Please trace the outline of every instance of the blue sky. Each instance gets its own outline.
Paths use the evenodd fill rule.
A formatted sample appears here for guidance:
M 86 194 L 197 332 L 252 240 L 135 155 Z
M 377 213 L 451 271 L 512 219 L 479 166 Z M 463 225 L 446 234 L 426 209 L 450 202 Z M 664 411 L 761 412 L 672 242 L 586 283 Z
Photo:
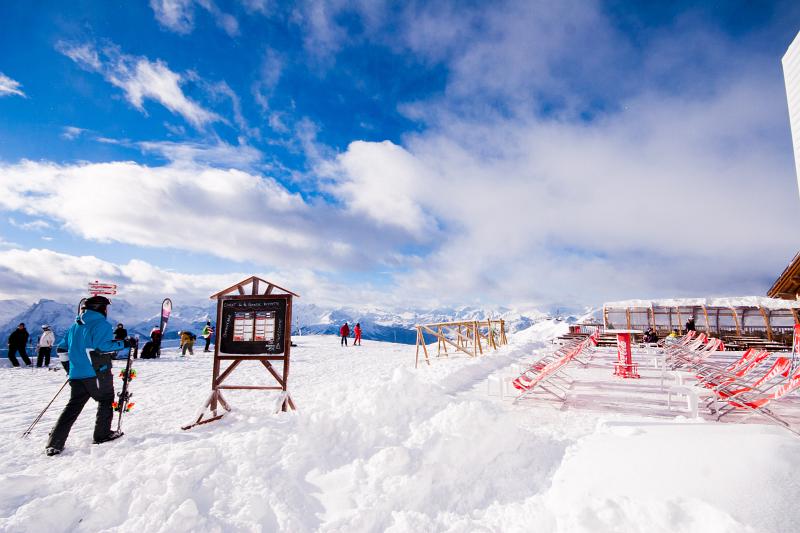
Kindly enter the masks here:
M 800 245 L 796 230 L 800 217 L 780 59 L 800 27 L 800 8 L 796 3 L 564 1 L 454 2 L 277 2 L 266 0 L 156 0 L 136 2 L 13 3 L 0 5 L 0 298 L 75 297 L 90 279 L 117 281 L 131 300 L 163 294 L 195 301 L 242 275 L 259 273 L 320 303 L 389 306 L 456 304 L 597 304 L 604 300 L 639 297 L 762 294 Z

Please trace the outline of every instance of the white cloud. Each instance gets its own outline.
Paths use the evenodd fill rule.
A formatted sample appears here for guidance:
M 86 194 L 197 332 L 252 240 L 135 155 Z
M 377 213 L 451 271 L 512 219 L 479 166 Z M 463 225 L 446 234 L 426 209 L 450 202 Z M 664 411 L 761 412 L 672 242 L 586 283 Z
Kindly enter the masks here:
M 187 161 L 152 167 L 129 162 L 64 164 L 23 161 L 12 165 L 0 165 L 0 209 L 45 219 L 89 241 L 118 242 L 143 247 L 167 248 L 211 254 L 231 260 L 281 268 L 305 268 L 320 271 L 355 268 L 366 269 L 378 264 L 397 264 L 393 247 L 410 240 L 409 234 L 399 229 L 378 228 L 319 199 L 307 202 L 298 194 L 290 192 L 275 180 L 239 170 L 214 168 Z
M 81 135 L 87 131 L 85 129 L 73 126 L 65 126 L 62 132 L 61 137 L 67 140 L 74 140 L 81 136 Z
M 47 229 L 51 228 L 51 225 L 45 221 L 40 219 L 27 222 L 19 222 L 12 217 L 8 219 L 9 223 L 14 227 L 25 230 L 40 230 Z
M 347 151 L 337 158 L 337 168 L 340 177 L 329 190 L 354 212 L 364 214 L 382 225 L 393 225 L 404 229 L 422 239 L 435 233 L 437 229 L 435 220 L 426 213 L 419 203 L 420 197 L 424 196 L 424 184 L 433 178 L 424 166 L 415 158 L 402 148 L 388 141 L 380 143 L 371 143 L 359 141 L 350 144 Z
M 21 84 L 17 81 L 11 78 L 0 72 L 0 97 L 14 95 L 24 97 L 26 97 L 25 93 L 21 90 Z
M 158 141 L 145 141 L 134 144 L 146 153 L 157 153 L 172 162 L 184 165 L 188 164 L 209 165 L 220 167 L 230 167 L 240 169 L 248 169 L 253 167 L 263 159 L 263 154 L 257 149 L 248 145 L 233 146 L 221 141 L 211 144 L 184 142 Z
M 139 259 L 118 264 L 91 255 L 77 256 L 46 249 L 23 249 L 0 250 L 0 299 L 15 298 L 32 301 L 44 297 L 70 301 L 85 296 L 87 282 L 98 280 L 118 284 L 118 298 L 133 302 L 152 302 L 156 296 L 177 298 L 179 304 L 206 305 L 210 295 L 252 275 L 257 275 L 299 294 L 303 302 L 341 306 L 342 286 L 310 270 L 304 269 L 234 272 L 220 274 L 202 273 L 192 274 L 163 269 Z M 350 295 L 358 297 L 360 301 L 372 301 L 381 295 L 364 286 L 346 289 Z
M 163 26 L 170 30 L 183 35 L 191 33 L 194 28 L 194 17 L 195 5 L 199 5 L 214 17 L 216 24 L 230 36 L 235 36 L 239 34 L 239 25 L 235 17 L 222 11 L 212 0 L 150 0 L 150 5 L 158 22 Z
M 139 110 L 144 112 L 144 101 L 147 99 L 156 101 L 172 112 L 181 116 L 198 129 L 209 123 L 222 120 L 220 116 L 203 108 L 200 104 L 187 97 L 181 89 L 181 84 L 186 81 L 181 75 L 173 71 L 161 60 L 151 61 L 146 58 L 122 54 L 116 47 L 110 46 L 98 51 L 90 44 L 76 44 L 63 42 L 57 43 L 57 49 L 85 69 L 100 73 L 108 82 L 124 91 L 126 99 Z

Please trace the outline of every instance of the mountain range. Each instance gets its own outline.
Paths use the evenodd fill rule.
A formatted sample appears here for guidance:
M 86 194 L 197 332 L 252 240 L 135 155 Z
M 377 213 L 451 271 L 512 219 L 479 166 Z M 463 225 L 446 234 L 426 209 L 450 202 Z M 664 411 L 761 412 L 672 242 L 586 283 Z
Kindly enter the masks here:
M 415 324 L 458 320 L 482 320 L 488 317 L 505 319 L 508 333 L 524 329 L 537 322 L 553 316 L 553 314 L 534 309 L 519 310 L 506 308 L 458 307 L 444 307 L 428 310 L 417 310 L 394 312 L 373 308 L 328 308 L 310 304 L 295 303 L 293 307 L 292 335 L 317 334 L 337 334 L 341 325 L 347 321 L 351 326 L 357 322 L 361 324 L 364 339 L 413 344 L 416 340 Z M 33 341 L 41 334 L 41 325 L 48 324 L 59 338 L 74 322 L 77 312 L 77 304 L 69 304 L 47 299 L 43 299 L 31 305 L 17 300 L 0 300 L 0 346 L 6 348 L 8 336 L 20 322 L 25 323 Z M 147 307 L 122 300 L 115 300 L 109 308 L 108 320 L 113 324 L 123 323 L 130 334 L 146 338 L 153 327 L 159 324 L 160 306 Z M 165 334 L 165 339 L 175 339 L 182 330 L 199 334 L 207 320 L 216 321 L 216 303 L 210 302 L 207 306 L 175 304 Z M 561 317 L 572 323 L 585 312 Z

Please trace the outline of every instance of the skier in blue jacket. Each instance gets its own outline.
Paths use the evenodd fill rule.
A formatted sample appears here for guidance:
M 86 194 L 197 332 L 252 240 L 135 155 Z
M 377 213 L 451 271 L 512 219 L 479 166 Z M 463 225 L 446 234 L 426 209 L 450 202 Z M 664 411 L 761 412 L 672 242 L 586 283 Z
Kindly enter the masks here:
M 46 449 L 46 454 L 50 456 L 61 453 L 72 426 L 80 414 L 87 401 L 91 398 L 98 402 L 98 407 L 94 432 L 94 443 L 98 444 L 122 437 L 122 432 L 111 430 L 113 414 L 112 406 L 114 394 L 110 352 L 117 351 L 130 346 L 129 340 L 115 340 L 111 325 L 106 319 L 107 307 L 111 302 L 106 298 L 99 295 L 86 299 L 83 310 L 59 344 L 57 350 L 69 353 L 69 372 L 70 398 L 51 433 Z

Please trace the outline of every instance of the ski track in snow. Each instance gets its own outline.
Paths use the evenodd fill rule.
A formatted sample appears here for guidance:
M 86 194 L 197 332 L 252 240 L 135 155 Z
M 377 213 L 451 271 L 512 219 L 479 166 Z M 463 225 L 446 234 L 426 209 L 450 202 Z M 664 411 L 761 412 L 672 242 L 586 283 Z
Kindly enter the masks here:
M 134 410 L 124 416 L 122 440 L 98 446 L 90 443 L 96 403 L 90 401 L 72 431 L 63 455 L 51 459 L 42 454 L 47 434 L 66 401 L 66 392 L 58 399 L 28 440 L 18 437 L 63 382 L 64 373 L 0 368 L 0 429 L 6 437 L 0 444 L 0 531 L 295 531 L 665 531 L 794 531 L 800 517 L 800 507 L 793 503 L 800 487 L 792 478 L 789 460 L 800 455 L 800 442 L 772 427 L 699 424 L 690 426 L 636 425 L 637 418 L 566 410 L 549 402 L 518 407 L 485 395 L 485 377 L 528 356 L 567 326 L 544 321 L 512 337 L 511 345 L 478 360 L 455 354 L 415 369 L 413 346 L 364 341 L 364 346 L 341 348 L 336 336 L 295 337 L 289 386 L 299 412 L 274 415 L 276 395 L 257 391 L 224 391 L 234 410 L 220 421 L 182 432 L 179 426 L 192 420 L 210 391 L 211 358 L 200 351 L 184 359 L 171 350 L 160 359 L 134 362 L 139 375 L 132 383 Z M 268 381 L 263 367 L 244 363 L 230 376 L 228 383 L 254 384 Z M 618 461 L 622 449 L 632 457 L 625 465 Z M 758 456 L 756 473 L 746 458 Z M 743 497 L 756 488 L 759 498 Z

